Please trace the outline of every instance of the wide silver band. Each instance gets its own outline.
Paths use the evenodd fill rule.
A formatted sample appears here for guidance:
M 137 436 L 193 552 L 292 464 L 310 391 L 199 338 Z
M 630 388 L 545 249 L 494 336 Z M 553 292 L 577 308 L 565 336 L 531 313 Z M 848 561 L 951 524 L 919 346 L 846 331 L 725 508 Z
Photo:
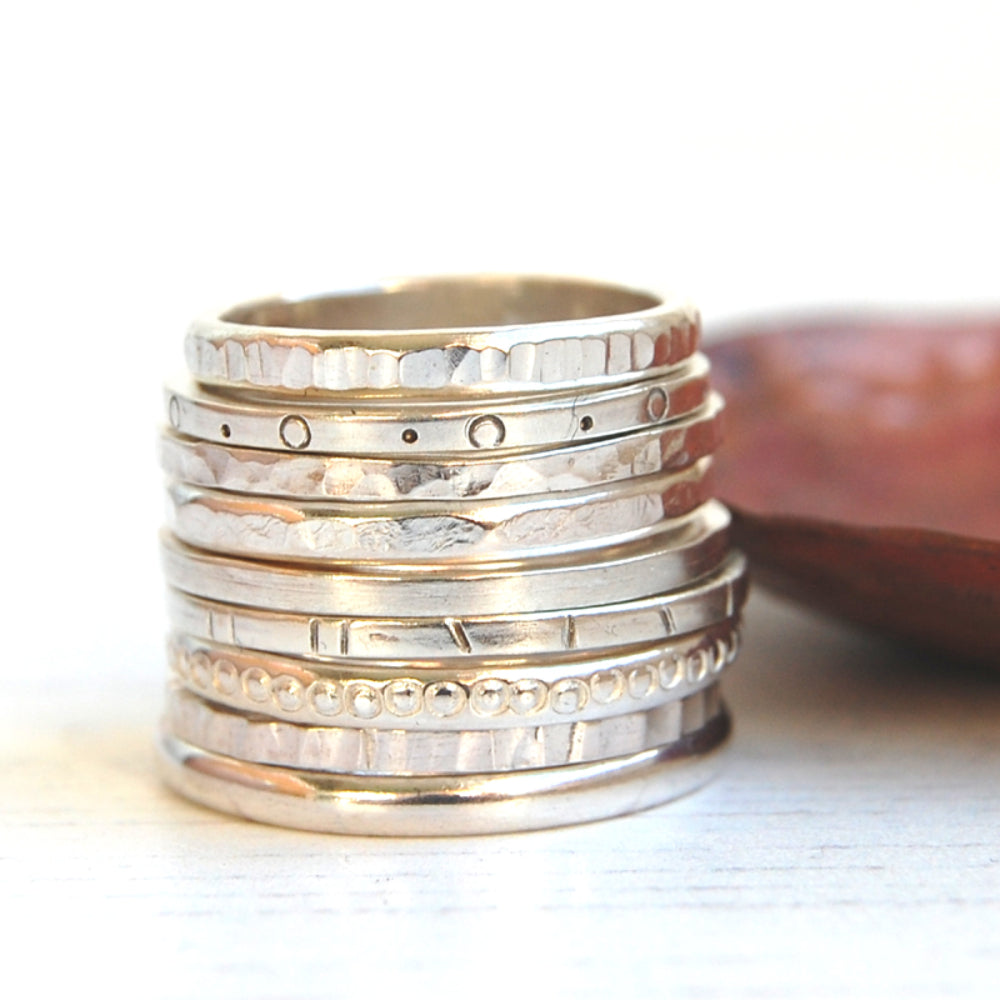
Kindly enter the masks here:
M 180 794 L 213 808 L 262 822 L 322 832 L 384 836 L 440 836 L 501 833 L 580 823 L 650 808 L 698 788 L 714 774 L 730 730 L 728 716 L 724 710 L 698 730 L 655 749 L 602 761 L 496 774 L 389 776 L 335 774 L 262 765 L 206 751 L 164 732 L 160 742 L 162 777 Z
M 746 560 L 735 552 L 727 557 L 718 571 L 682 589 L 634 601 L 577 608 L 563 611 L 456 618 L 445 615 L 395 618 L 311 616 L 209 601 L 172 589 L 168 592 L 168 615 L 173 628 L 201 639 L 254 650 L 318 660 L 333 658 L 419 660 L 489 656 L 505 658 L 569 653 L 575 650 L 599 650 L 627 643 L 650 643 L 701 630 L 734 616 L 745 603 L 747 589 Z
M 189 370 L 201 382 L 234 388 L 265 388 L 271 392 L 299 393 L 313 389 L 328 393 L 482 394 L 579 386 L 641 377 L 683 362 L 698 346 L 699 316 L 690 305 L 614 285 L 577 279 L 512 276 L 464 276 L 390 281 L 376 287 L 297 300 L 272 299 L 249 303 L 194 322 L 185 341 Z
M 190 545 L 226 554 L 286 561 L 339 561 L 359 559 L 419 560 L 518 559 L 540 553 L 579 552 L 582 548 L 627 541 L 662 522 L 682 517 L 710 498 L 709 457 L 685 468 L 590 489 L 509 499 L 455 502 L 437 501 L 401 501 L 367 505 L 362 509 L 355 504 L 240 495 L 174 483 L 168 484 L 167 524 L 178 538 Z
M 650 645 L 628 645 L 596 655 L 578 653 L 557 658 L 501 660 L 467 657 L 456 667 L 453 661 L 361 661 L 348 659 L 319 663 L 242 650 L 177 634 L 171 638 L 171 666 L 180 684 L 204 698 L 238 711 L 312 725 L 397 730 L 460 730 L 587 721 L 646 710 L 689 695 L 714 682 L 735 657 L 739 643 L 739 622 L 735 616 L 701 632 Z
M 409 730 L 305 725 L 250 716 L 211 703 L 184 689 L 168 689 L 164 728 L 175 737 L 208 751 L 255 763 L 324 772 L 379 775 L 429 775 L 510 772 L 583 763 L 635 754 L 675 742 L 712 721 L 722 711 L 717 684 L 646 710 L 586 721 L 522 724 L 518 727 L 434 730 Z
M 168 476 L 190 484 L 234 492 L 302 499 L 335 499 L 342 502 L 373 503 L 406 500 L 495 499 L 595 487 L 685 466 L 714 452 L 721 440 L 722 399 L 713 393 L 705 404 L 688 417 L 601 440 L 585 440 L 570 445 L 498 459 L 493 453 L 473 452 L 454 457 L 425 455 L 387 459 L 364 455 L 328 455 L 246 448 L 183 437 L 167 429 L 161 439 L 161 465 Z
M 640 599 L 685 586 L 718 569 L 728 552 L 729 511 L 711 500 L 689 515 L 660 525 L 638 540 L 582 551 L 578 556 L 483 562 L 464 568 L 448 562 L 413 564 L 369 561 L 330 566 L 324 569 L 279 565 L 222 556 L 184 545 L 168 534 L 161 535 L 163 563 L 168 584 L 187 593 L 226 603 L 318 615 L 350 616 L 360 614 L 408 617 L 415 609 L 441 608 L 451 617 L 550 611 Z

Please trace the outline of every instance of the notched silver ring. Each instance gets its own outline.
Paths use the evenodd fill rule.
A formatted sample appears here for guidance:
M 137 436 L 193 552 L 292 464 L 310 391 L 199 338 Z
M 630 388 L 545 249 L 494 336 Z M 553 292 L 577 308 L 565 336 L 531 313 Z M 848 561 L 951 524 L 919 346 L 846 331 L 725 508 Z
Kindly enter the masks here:
M 581 279 L 535 276 L 467 276 L 392 280 L 376 286 L 300 299 L 267 299 L 240 305 L 200 319 L 190 327 L 185 346 L 189 370 L 197 381 L 229 389 L 263 389 L 271 393 L 290 395 L 307 391 L 331 394 L 435 395 L 490 395 L 614 383 L 645 377 L 683 363 L 698 348 L 700 316 L 688 302 L 612 284 Z

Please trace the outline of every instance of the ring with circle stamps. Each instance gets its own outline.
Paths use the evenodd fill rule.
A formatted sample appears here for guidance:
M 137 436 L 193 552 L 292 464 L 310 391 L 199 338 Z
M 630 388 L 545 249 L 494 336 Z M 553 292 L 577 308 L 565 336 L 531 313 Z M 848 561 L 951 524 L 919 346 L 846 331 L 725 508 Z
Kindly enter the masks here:
M 629 647 L 599 656 L 533 665 L 521 658 L 516 667 L 485 661 L 476 667 L 457 669 L 412 662 L 385 662 L 364 666 L 356 662 L 317 664 L 203 642 L 175 633 L 169 645 L 169 663 L 182 684 L 201 696 L 244 711 L 317 724 L 398 728 L 477 728 L 476 724 L 489 726 L 520 725 L 528 717 L 538 724 L 571 718 L 592 719 L 648 708 L 689 694 L 714 681 L 734 659 L 739 648 L 740 624 L 735 617 L 695 635 L 640 649 Z
M 161 432 L 160 465 L 169 477 L 198 486 L 266 496 L 362 503 L 426 500 L 500 499 L 589 488 L 686 466 L 715 452 L 721 441 L 722 399 L 712 392 L 706 403 L 687 417 L 608 438 L 590 440 L 500 459 L 488 453 L 468 453 L 455 457 L 422 455 L 390 459 L 367 456 L 331 455 L 235 447 L 227 443 L 186 438 L 169 428 Z
M 185 381 L 166 386 L 167 415 L 171 426 L 184 436 L 254 449 L 304 451 L 346 455 L 397 456 L 487 451 L 513 453 L 621 434 L 691 416 L 709 400 L 708 363 L 703 354 L 696 354 L 681 368 L 659 378 L 606 389 L 551 393 L 531 401 L 503 399 L 493 400 L 487 412 L 469 403 L 388 402 L 376 400 L 299 404 L 292 413 L 274 402 L 248 393 L 234 398 Z

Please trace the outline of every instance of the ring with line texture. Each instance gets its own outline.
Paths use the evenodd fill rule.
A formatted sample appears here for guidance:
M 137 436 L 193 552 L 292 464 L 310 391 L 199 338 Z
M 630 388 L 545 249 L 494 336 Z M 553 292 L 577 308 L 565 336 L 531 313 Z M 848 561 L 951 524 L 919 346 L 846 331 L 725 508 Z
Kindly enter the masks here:
M 295 300 L 277 298 L 247 303 L 195 321 L 186 338 L 186 358 L 193 377 L 202 383 L 232 389 L 264 389 L 271 393 L 294 396 L 306 392 L 347 395 L 382 394 L 410 398 L 422 395 L 461 396 L 524 393 L 624 382 L 663 372 L 687 360 L 697 348 L 700 331 L 699 313 L 689 304 L 612 284 L 577 279 L 524 276 L 464 276 L 394 280 L 372 287 Z
M 255 763 L 201 748 L 165 731 L 159 741 L 161 768 L 164 780 L 182 795 L 215 809 L 266 823 L 321 832 L 383 836 L 445 836 L 489 834 L 538 829 L 603 819 L 643 810 L 694 791 L 713 777 L 720 764 L 719 751 L 725 746 L 730 730 L 729 716 L 724 707 L 707 722 L 678 739 L 649 750 L 592 761 L 503 772 L 387 775 L 324 772 Z
M 522 718 L 518 727 L 420 730 L 295 724 L 287 721 L 268 721 L 214 704 L 184 689 L 168 690 L 166 716 L 173 735 L 207 750 L 255 763 L 324 772 L 345 772 L 357 775 L 423 775 L 504 772 L 564 766 L 644 752 L 675 742 L 719 716 L 723 711 L 715 682 L 703 688 L 641 711 L 573 722 L 558 720 L 541 725 Z
M 204 599 L 171 588 L 168 592 L 168 614 L 172 627 L 201 639 L 317 661 L 353 658 L 420 660 L 474 656 L 502 658 L 567 654 L 575 650 L 599 650 L 627 643 L 649 643 L 705 629 L 737 614 L 745 602 L 747 590 L 746 561 L 739 553 L 731 553 L 717 571 L 683 588 L 641 599 L 546 612 L 515 612 L 490 616 L 416 615 L 392 618 L 298 614 Z

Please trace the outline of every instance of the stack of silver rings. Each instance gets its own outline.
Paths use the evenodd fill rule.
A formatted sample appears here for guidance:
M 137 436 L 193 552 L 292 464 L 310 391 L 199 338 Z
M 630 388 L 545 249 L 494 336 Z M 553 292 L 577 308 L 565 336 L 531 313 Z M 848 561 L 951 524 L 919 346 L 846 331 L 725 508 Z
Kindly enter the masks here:
M 162 550 L 169 591 L 171 677 L 160 743 L 166 779 L 198 802 L 263 821 L 316 830 L 413 835 L 492 832 L 577 822 L 645 808 L 697 787 L 711 772 L 730 725 L 717 686 L 737 647 L 746 584 L 744 559 L 728 545 L 728 511 L 710 496 L 709 472 L 723 410 L 698 347 L 699 319 L 692 307 L 631 289 L 588 281 L 527 277 L 413 279 L 310 299 L 256 301 L 195 323 L 186 341 L 189 376 L 167 387 L 161 458 L 167 476 L 168 522 Z

